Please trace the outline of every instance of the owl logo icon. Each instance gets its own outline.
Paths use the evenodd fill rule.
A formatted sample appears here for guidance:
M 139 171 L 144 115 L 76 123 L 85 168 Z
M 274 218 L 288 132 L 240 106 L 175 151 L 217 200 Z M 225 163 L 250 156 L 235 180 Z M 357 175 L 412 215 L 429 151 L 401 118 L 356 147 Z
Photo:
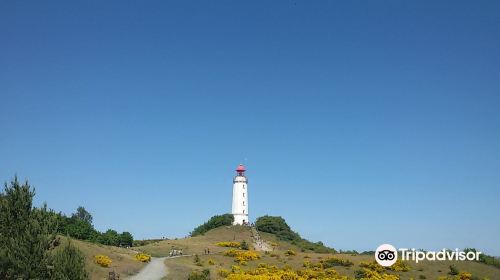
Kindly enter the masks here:
M 375 252 L 375 258 L 376 262 L 382 266 L 387 267 L 393 265 L 397 260 L 397 251 L 395 247 L 389 244 L 383 244 L 379 246 Z

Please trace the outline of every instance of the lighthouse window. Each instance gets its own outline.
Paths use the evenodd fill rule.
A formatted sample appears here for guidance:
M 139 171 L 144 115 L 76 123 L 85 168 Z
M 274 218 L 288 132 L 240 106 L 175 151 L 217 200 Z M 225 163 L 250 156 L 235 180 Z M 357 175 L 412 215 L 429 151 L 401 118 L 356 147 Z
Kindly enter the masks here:
M 243 197 L 245 197 L 245 193 L 243 193 Z
M 243 205 L 244 207 L 245 203 L 243 200 Z

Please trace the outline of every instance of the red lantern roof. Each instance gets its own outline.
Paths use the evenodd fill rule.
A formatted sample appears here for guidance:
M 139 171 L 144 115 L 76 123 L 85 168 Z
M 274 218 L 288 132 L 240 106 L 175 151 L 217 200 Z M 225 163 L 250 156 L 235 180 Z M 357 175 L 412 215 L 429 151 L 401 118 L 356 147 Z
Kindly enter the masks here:
M 241 164 L 237 167 L 236 172 L 241 173 L 245 172 L 246 171 L 245 167 Z

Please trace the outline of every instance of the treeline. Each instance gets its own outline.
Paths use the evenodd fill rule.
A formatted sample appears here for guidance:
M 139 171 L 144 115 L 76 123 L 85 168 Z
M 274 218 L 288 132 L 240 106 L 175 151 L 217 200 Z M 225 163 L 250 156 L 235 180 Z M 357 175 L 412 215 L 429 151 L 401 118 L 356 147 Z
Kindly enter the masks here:
M 483 253 L 482 252 L 479 256 L 479 260 L 477 262 L 483 263 L 489 265 L 496 266 L 494 267 L 500 268 L 500 259 L 492 256 L 487 255 Z M 465 251 L 464 252 L 476 252 L 479 251 L 474 248 L 467 248 L 463 250 Z
M 218 215 L 211 217 L 208 221 L 201 225 L 195 228 L 190 234 L 192 236 L 202 235 L 212 229 L 214 229 L 221 226 L 231 226 L 234 221 L 234 216 L 231 214 L 225 214 L 221 215 Z
M 133 245 L 133 237 L 131 233 L 127 232 L 118 233 L 116 230 L 109 229 L 105 232 L 100 232 L 95 229 L 92 223 L 92 215 L 83 207 L 81 206 L 77 208 L 76 212 L 69 217 L 61 213 L 55 214 L 58 222 L 57 232 L 62 235 L 69 236 L 76 239 L 84 240 L 105 245 L 116 246 L 123 246 L 125 247 Z
M 57 236 L 57 215 L 45 205 L 39 208 L 33 207 L 32 203 L 35 192 L 27 182 L 21 185 L 16 178 L 9 185 L 5 184 L 4 190 L 0 192 L 0 279 L 40 279 L 63 280 L 81 280 L 88 279 L 88 274 L 85 270 L 85 258 L 81 252 L 69 242 L 63 246 L 59 246 L 60 240 Z
M 268 215 L 261 217 L 257 218 L 255 225 L 258 230 L 264 232 L 275 234 L 280 240 L 287 241 L 298 247 L 303 251 L 309 250 L 318 253 L 336 253 L 335 249 L 327 247 L 320 241 L 316 242 L 312 242 L 308 240 L 303 238 L 297 233 L 291 230 L 289 226 L 283 218 L 278 216 L 269 216 Z

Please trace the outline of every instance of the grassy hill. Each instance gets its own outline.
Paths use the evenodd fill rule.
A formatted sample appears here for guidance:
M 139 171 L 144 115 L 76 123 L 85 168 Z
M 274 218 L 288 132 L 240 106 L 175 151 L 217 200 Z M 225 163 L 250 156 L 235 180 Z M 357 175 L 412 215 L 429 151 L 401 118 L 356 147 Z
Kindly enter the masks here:
M 71 244 L 78 248 L 84 255 L 86 260 L 86 269 L 91 279 L 95 280 L 108 279 L 108 272 L 113 271 L 119 273 L 122 278 L 137 273 L 145 264 L 140 262 L 135 259 L 136 252 L 134 250 L 112 246 L 102 245 L 79 240 L 71 239 Z M 105 255 L 111 258 L 112 262 L 108 268 L 102 267 L 94 262 L 94 255 Z M 61 244 L 63 245 L 69 241 L 66 237 L 61 237 Z
M 187 279 L 189 274 L 193 271 L 210 270 L 211 279 L 224 279 L 217 275 L 221 269 L 231 270 L 232 266 L 236 265 L 245 270 L 254 270 L 264 263 L 270 266 L 274 265 L 279 268 L 289 267 L 293 270 L 299 270 L 304 269 L 304 262 L 319 263 L 332 257 L 350 261 L 353 265 L 345 266 L 338 265 L 332 268 L 340 274 L 354 279 L 357 270 L 361 270 L 360 263 L 373 261 L 373 255 L 358 255 L 305 252 L 301 252 L 301 247 L 280 239 L 277 235 L 263 232 L 259 233 L 263 240 L 272 245 L 273 250 L 268 253 L 258 252 L 260 259 L 249 261 L 244 265 L 240 265 L 234 261 L 233 257 L 225 256 L 224 252 L 231 248 L 217 246 L 216 243 L 232 241 L 237 242 L 247 241 L 251 250 L 253 241 L 250 228 L 241 226 L 223 226 L 211 230 L 202 235 L 173 240 L 162 240 L 145 245 L 129 249 L 103 245 L 77 240 L 71 240 L 72 244 L 82 251 L 86 258 L 86 268 L 90 275 L 90 279 L 107 279 L 108 271 L 114 271 L 120 274 L 123 279 L 138 272 L 145 264 L 138 261 L 133 257 L 139 251 L 158 257 L 168 256 L 172 249 L 183 249 L 183 254 L 188 256 L 166 260 L 165 263 L 169 271 L 166 279 L 172 280 Z M 458 270 L 470 272 L 477 279 L 500 279 L 500 269 L 477 262 L 424 262 L 418 264 L 410 263 L 410 270 L 406 272 L 387 272 L 399 275 L 401 279 L 436 279 L 441 276 L 447 276 L 450 265 L 454 265 Z M 113 261 L 109 268 L 104 268 L 94 263 L 94 256 L 99 254 L 109 256 Z M 199 262 L 195 264 L 194 255 L 199 255 Z M 63 244 L 68 242 L 66 237 L 60 237 Z M 204 250 L 210 248 L 210 255 L 205 255 Z M 296 255 L 286 254 L 292 250 Z
M 231 270 L 231 266 L 238 265 L 233 258 L 222 254 L 230 248 L 216 246 L 217 242 L 235 241 L 240 242 L 244 240 L 252 245 L 251 231 L 248 227 L 236 226 L 224 226 L 209 231 L 202 235 L 174 240 L 166 240 L 135 248 L 139 251 L 143 251 L 154 256 L 168 256 L 171 249 L 182 249 L 184 253 L 192 256 L 173 259 L 167 259 L 165 262 L 169 270 L 167 278 L 173 280 L 186 279 L 191 271 L 209 269 L 212 279 L 223 279 L 218 276 L 218 271 L 222 269 Z M 354 278 L 357 270 L 361 269 L 360 262 L 370 262 L 374 260 L 373 255 L 355 255 L 305 252 L 301 252 L 301 248 L 289 242 L 284 241 L 274 234 L 260 232 L 260 236 L 267 242 L 274 245 L 270 253 L 258 252 L 261 259 L 249 261 L 243 266 L 239 265 L 244 270 L 256 269 L 262 263 L 275 266 L 279 268 L 287 266 L 294 270 L 304 269 L 304 262 L 319 263 L 333 257 L 350 261 L 353 265 L 345 266 L 334 266 L 333 269 L 342 275 Z M 500 269 L 477 262 L 446 262 L 422 262 L 418 264 L 408 263 L 411 267 L 408 272 L 397 272 L 389 271 L 388 273 L 400 275 L 400 279 L 436 279 L 440 276 L 446 276 L 449 271 L 449 266 L 454 265 L 460 271 L 465 271 L 469 272 L 478 279 L 500 279 Z M 193 257 L 197 254 L 200 260 L 196 265 Z M 210 249 L 211 255 L 203 254 L 206 248 Z M 294 251 L 295 255 L 286 255 L 289 250 Z

